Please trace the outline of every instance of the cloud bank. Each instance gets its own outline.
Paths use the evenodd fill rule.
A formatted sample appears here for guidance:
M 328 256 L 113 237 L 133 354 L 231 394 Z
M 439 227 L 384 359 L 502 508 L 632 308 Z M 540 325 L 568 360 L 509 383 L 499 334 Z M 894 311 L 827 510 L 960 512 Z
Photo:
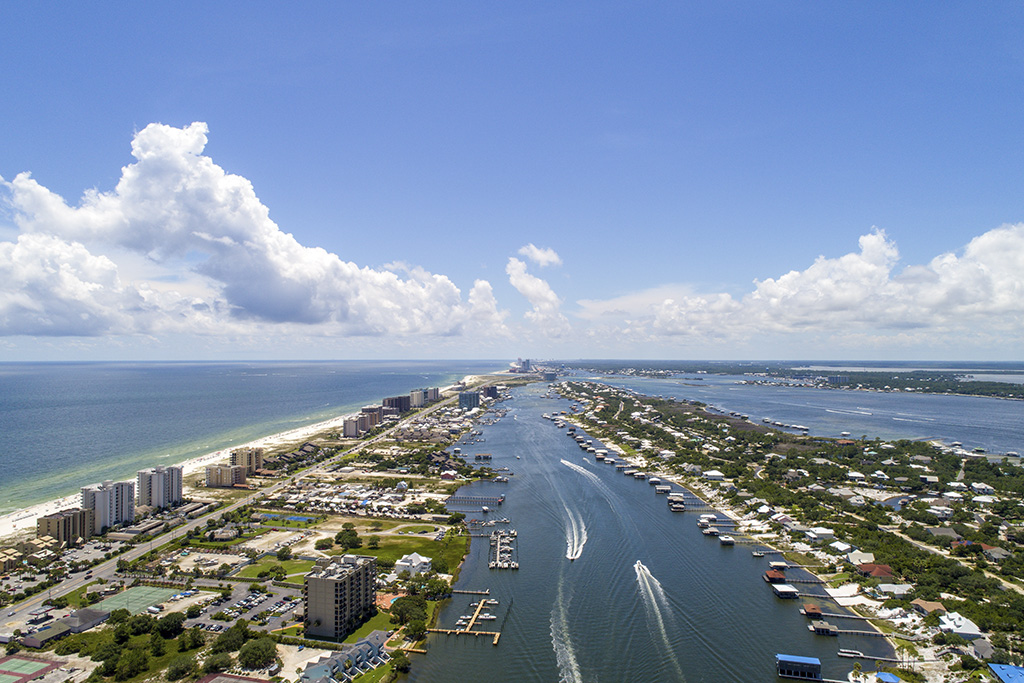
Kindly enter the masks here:
M 360 267 L 322 249 L 304 246 L 274 223 L 247 179 L 227 173 L 203 153 L 207 140 L 206 124 L 194 123 L 181 129 L 153 123 L 137 133 L 131 145 L 135 162 L 125 167 L 115 189 L 110 193 L 88 192 L 75 208 L 22 172 L 6 184 L 20 235 L 16 244 L 0 244 L 0 269 L 6 283 L 0 303 L 0 326 L 5 334 L 87 335 L 209 330 L 210 322 L 237 327 L 240 322 L 321 327 L 338 335 L 452 335 L 502 329 L 502 317 L 488 282 L 476 281 L 467 301 L 449 278 L 413 267 L 403 273 Z M 181 272 L 204 296 L 155 295 L 146 284 L 121 283 L 113 260 L 93 253 L 93 249 L 127 252 Z
M 996 228 L 971 240 L 960 255 L 946 252 L 925 265 L 912 265 L 898 271 L 899 254 L 896 244 L 879 229 L 860 237 L 858 251 L 834 258 L 819 257 L 810 267 L 753 283 L 753 291 L 738 299 L 726 294 L 695 293 L 683 287 L 664 287 L 608 300 L 580 300 L 581 318 L 626 329 L 637 339 L 661 338 L 748 341 L 761 337 L 809 334 L 855 335 L 867 348 L 885 338 L 905 342 L 940 335 L 953 342 L 975 337 L 980 333 L 993 334 L 1019 347 L 1024 323 L 1024 223 Z
M 133 136 L 130 162 L 111 192 L 87 191 L 75 206 L 23 173 L 0 183 L 0 216 L 10 215 L 16 236 L 0 243 L 0 337 L 62 338 L 277 338 L 275 349 L 307 339 L 393 339 L 411 348 L 425 337 L 464 349 L 463 355 L 544 355 L 729 357 L 733 348 L 785 358 L 789 349 L 814 348 L 821 357 L 872 356 L 875 349 L 943 350 L 952 359 L 965 348 L 1005 350 L 1003 357 L 1024 352 L 1024 224 L 1004 225 L 977 236 L 958 251 L 938 255 L 926 264 L 901 264 L 898 246 L 880 229 L 861 236 L 856 250 L 839 256 L 821 256 L 805 268 L 754 282 L 744 296 L 698 291 L 685 285 L 666 284 L 612 298 L 585 298 L 568 307 L 550 283 L 528 270 L 564 265 L 555 249 L 528 244 L 506 259 L 505 274 L 521 315 L 500 306 L 490 281 L 477 278 L 465 293 L 448 277 L 414 265 L 394 264 L 378 269 L 357 265 L 319 247 L 303 245 L 273 222 L 248 179 L 228 173 L 205 154 L 208 130 L 202 122 L 181 128 L 153 123 Z

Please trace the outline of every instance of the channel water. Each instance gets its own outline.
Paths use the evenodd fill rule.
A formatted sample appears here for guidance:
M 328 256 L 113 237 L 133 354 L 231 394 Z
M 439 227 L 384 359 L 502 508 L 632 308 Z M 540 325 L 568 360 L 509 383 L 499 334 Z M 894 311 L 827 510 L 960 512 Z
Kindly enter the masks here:
M 495 424 L 481 427 L 483 441 L 463 444 L 463 453 L 471 463 L 476 453 L 491 453 L 491 467 L 508 467 L 514 472 L 509 483 L 479 482 L 460 488 L 460 496 L 506 496 L 504 503 L 483 514 L 479 506 L 456 507 L 472 518 L 511 521 L 493 528 L 513 527 L 517 532 L 519 570 L 489 569 L 489 539 L 474 537 L 456 588 L 462 590 L 489 590 L 495 620 L 479 622 L 473 630 L 502 632 L 497 646 L 490 637 L 432 634 L 428 640 L 429 655 L 414 655 L 411 680 L 432 683 L 450 681 L 688 681 L 775 681 L 775 653 L 820 657 L 826 677 L 843 678 L 855 661 L 838 657 L 838 647 L 859 650 L 871 657 L 892 655 L 884 639 L 858 636 L 823 637 L 808 632 L 808 620 L 799 613 L 801 600 L 779 600 L 762 578 L 770 557 L 754 558 L 749 546 L 724 547 L 696 527 L 697 512 L 672 513 L 650 483 L 630 477 L 590 456 L 542 414 L 569 409 L 569 401 L 543 397 L 547 386 L 536 384 L 514 390 L 507 415 Z M 482 596 L 457 594 L 439 616 L 437 627 L 456 628 L 456 620 L 475 611 L 470 605 Z M 837 620 L 840 628 L 861 629 L 861 621 Z M 800 584 L 801 590 L 821 594 L 819 586 Z

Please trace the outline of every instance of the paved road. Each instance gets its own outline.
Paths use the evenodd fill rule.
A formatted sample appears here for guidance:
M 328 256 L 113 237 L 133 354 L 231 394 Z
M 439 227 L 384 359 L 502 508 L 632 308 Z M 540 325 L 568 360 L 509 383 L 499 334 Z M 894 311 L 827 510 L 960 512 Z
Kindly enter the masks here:
M 209 519 L 218 519 L 224 514 L 249 504 L 257 499 L 274 493 L 292 484 L 300 478 L 311 474 L 324 472 L 338 463 L 342 458 L 360 451 L 388 437 L 391 433 L 412 421 L 420 420 L 438 410 L 446 407 L 457 401 L 457 395 L 442 400 L 398 422 L 391 427 L 370 439 L 359 443 L 351 448 L 305 470 L 301 470 L 274 484 L 232 504 L 190 521 L 166 533 L 91 568 L 92 576 L 87 578 L 83 572 L 66 579 L 56 586 L 35 595 L 16 605 L 7 607 L 2 628 L 4 632 L 24 627 L 29 613 L 39 608 L 45 600 L 70 593 L 100 578 L 110 581 L 114 579 L 118 561 L 122 559 L 131 562 L 158 547 L 194 529 L 204 527 Z M 492 382 L 484 382 L 480 387 Z

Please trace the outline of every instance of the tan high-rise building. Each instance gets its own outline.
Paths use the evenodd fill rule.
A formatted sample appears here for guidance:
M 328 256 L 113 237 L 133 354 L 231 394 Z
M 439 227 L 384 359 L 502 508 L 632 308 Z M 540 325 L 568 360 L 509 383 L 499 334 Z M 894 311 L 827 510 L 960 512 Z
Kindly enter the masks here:
M 94 528 L 94 509 L 71 508 L 37 518 L 37 537 L 49 536 L 55 539 L 64 547 L 70 547 L 79 545 L 92 536 Z
M 246 467 L 242 465 L 215 464 L 206 466 L 205 471 L 206 478 L 205 481 L 207 487 L 229 487 L 239 484 L 246 484 Z
M 230 457 L 230 464 L 245 466 L 247 475 L 254 475 L 256 471 L 263 468 L 264 448 L 259 448 L 248 447 L 232 450 Z
M 376 598 L 376 558 L 369 556 L 346 555 L 320 559 L 305 577 L 304 593 L 306 634 L 318 637 L 341 640 L 355 630 L 372 612 Z

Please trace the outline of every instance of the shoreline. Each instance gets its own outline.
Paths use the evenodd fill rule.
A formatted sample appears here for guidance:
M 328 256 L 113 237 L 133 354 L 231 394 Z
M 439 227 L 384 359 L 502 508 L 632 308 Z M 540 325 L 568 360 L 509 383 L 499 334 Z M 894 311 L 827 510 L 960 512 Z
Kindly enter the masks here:
M 183 468 L 183 477 L 203 470 L 206 466 L 228 458 L 232 450 L 253 447 L 271 448 L 292 443 L 300 443 L 324 431 L 341 427 L 344 421 L 356 413 L 347 413 L 311 424 L 258 438 L 248 442 L 195 457 L 175 464 Z M 74 493 L 69 495 L 28 506 L 0 516 L 0 544 L 13 537 L 35 532 L 37 518 L 63 510 L 80 506 L 81 493 Z M 466 384 L 478 381 L 482 375 L 467 375 L 461 381 Z M 441 388 L 441 394 L 453 391 L 456 384 Z M 122 481 L 136 481 L 133 479 L 123 479 Z M 85 486 L 93 482 L 86 482 L 81 485 Z

